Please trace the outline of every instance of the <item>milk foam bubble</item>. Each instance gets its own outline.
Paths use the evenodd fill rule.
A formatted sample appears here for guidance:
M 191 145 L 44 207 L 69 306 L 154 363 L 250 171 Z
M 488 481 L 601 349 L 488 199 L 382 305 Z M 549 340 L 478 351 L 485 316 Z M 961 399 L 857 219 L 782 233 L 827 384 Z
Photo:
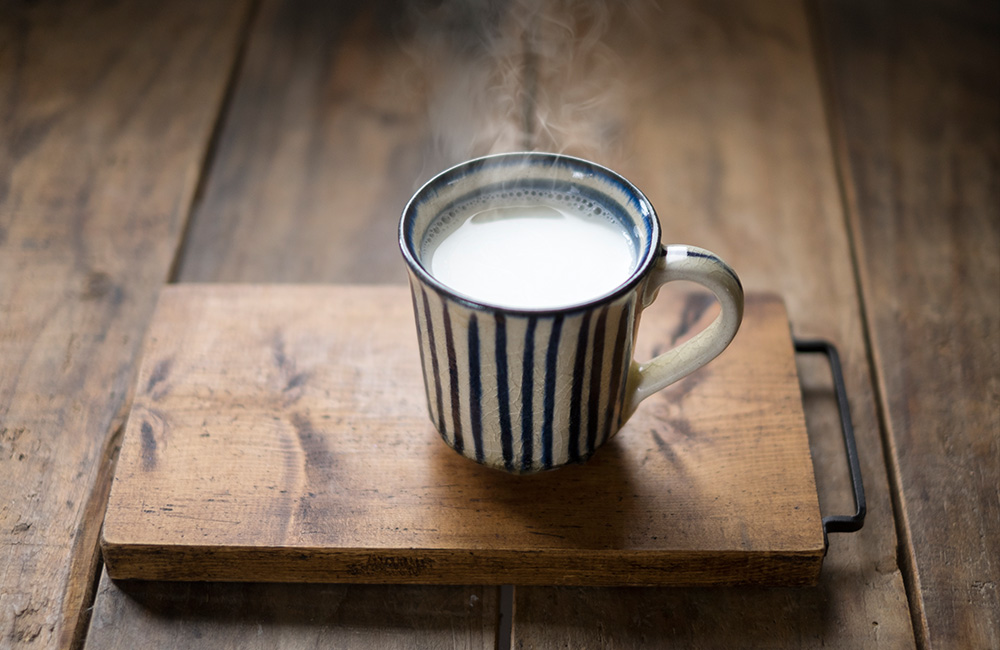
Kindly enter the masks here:
M 515 194 L 500 202 L 479 198 L 474 205 L 451 210 L 431 225 L 421 247 L 422 263 L 436 279 L 456 292 L 479 302 L 516 309 L 559 308 L 584 303 L 610 293 L 628 279 L 636 268 L 637 252 L 627 229 L 606 209 L 591 200 L 559 195 L 556 200 L 525 192 L 519 196 Z

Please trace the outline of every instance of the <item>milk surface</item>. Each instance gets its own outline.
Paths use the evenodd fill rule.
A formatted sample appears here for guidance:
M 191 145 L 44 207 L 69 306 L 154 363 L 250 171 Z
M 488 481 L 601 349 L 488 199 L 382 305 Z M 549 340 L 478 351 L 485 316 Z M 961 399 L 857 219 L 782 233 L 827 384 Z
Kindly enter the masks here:
M 578 212 L 561 205 L 536 204 L 487 208 L 457 221 L 457 226 L 442 231 L 424 242 L 422 256 L 425 266 L 435 278 L 453 290 L 477 301 L 498 306 L 523 309 L 559 308 L 583 303 L 611 292 L 626 281 L 635 269 L 637 256 L 632 241 L 622 226 L 609 217 Z

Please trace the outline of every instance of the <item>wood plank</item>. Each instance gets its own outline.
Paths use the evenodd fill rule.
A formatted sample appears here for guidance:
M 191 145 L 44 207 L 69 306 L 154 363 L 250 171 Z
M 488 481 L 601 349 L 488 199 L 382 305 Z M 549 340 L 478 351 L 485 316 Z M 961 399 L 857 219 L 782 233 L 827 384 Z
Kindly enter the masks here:
M 775 290 L 785 298 L 795 333 L 831 339 L 841 350 L 868 498 L 868 519 L 861 533 L 832 536 L 818 588 L 801 590 L 714 590 L 516 588 L 514 638 L 517 647 L 594 646 L 611 648 L 674 647 L 906 647 L 915 644 L 904 589 L 896 563 L 892 512 L 852 262 L 806 15 L 800 2 L 735 2 L 673 3 L 655 9 L 633 5 L 634 12 L 614 12 L 593 51 L 597 60 L 611 55 L 619 99 L 603 104 L 581 141 L 607 145 L 602 161 L 625 174 L 650 197 L 664 227 L 664 240 L 706 246 L 734 264 L 748 289 Z M 827 370 L 820 364 L 804 360 L 800 366 L 823 514 L 842 514 L 850 509 Z M 539 96 L 545 94 L 546 61 L 539 60 Z M 605 79 L 597 66 L 576 72 L 577 76 Z M 537 146 L 560 148 L 558 136 Z M 586 57 L 562 57 L 586 65 Z M 557 135 L 568 128 L 546 130 Z
M 358 282 L 406 282 L 403 266 L 393 243 L 402 207 L 421 182 L 443 168 L 472 156 L 499 150 L 520 130 L 518 107 L 463 93 L 478 78 L 500 87 L 518 83 L 517 74 L 505 79 L 492 56 L 476 43 L 500 38 L 474 4 L 454 3 L 435 11 L 428 3 L 332 3 L 321 0 L 265 0 L 242 76 L 226 119 L 203 198 L 195 214 L 178 275 L 180 281 L 252 282 L 299 281 Z M 517 44 L 517 24 L 498 28 L 512 38 Z M 428 111 L 433 108 L 438 119 L 428 122 Z
M 680 383 L 649 398 L 615 438 L 586 464 L 531 476 L 513 476 L 470 462 L 443 444 L 429 421 L 409 289 L 398 287 L 191 284 L 165 288 L 152 323 L 103 528 L 103 552 L 109 576 L 128 579 L 449 584 L 551 584 L 672 585 L 737 584 L 803 585 L 817 580 L 825 548 L 788 318 L 780 299 L 771 295 L 749 294 L 740 335 L 719 359 Z M 704 293 L 664 296 L 643 313 L 658 324 L 636 352 L 643 359 L 706 327 L 716 315 Z
M 497 589 L 490 587 L 447 588 L 392 585 L 266 584 L 243 583 L 175 584 L 165 591 L 159 583 L 132 581 L 113 583 L 103 575 L 88 639 L 88 648 L 154 648 L 161 650 L 196 648 L 284 649 L 291 650 L 325 647 L 342 649 L 443 648 L 494 649 Z
M 820 3 L 844 178 L 876 366 L 894 482 L 899 492 L 897 516 L 916 627 L 923 647 L 1000 647 L 1000 445 L 1000 183 L 1000 7 L 990 2 L 861 3 Z
M 0 11 L 0 231 L 0 537 L 0 646 L 65 647 L 79 641 L 97 577 L 99 531 L 110 480 L 114 446 L 143 332 L 177 248 L 213 123 L 233 63 L 247 3 L 176 2 L 161 6 L 83 1 L 67 3 L 4 3 Z

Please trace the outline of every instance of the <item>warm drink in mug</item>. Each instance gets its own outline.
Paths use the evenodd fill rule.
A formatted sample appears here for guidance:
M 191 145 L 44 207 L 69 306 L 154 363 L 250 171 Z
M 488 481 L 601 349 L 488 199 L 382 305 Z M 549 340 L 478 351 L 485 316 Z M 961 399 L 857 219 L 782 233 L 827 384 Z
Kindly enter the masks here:
M 635 269 L 637 250 L 627 231 L 610 217 L 602 218 L 560 201 L 555 206 L 519 199 L 521 204 L 502 207 L 473 207 L 432 236 L 425 237 L 421 250 L 421 259 L 426 260 L 431 274 L 444 285 L 471 299 L 505 307 L 525 309 L 563 307 L 584 302 L 610 292 L 628 278 Z
M 584 460 L 619 429 L 643 399 L 705 364 L 724 350 L 739 328 L 743 306 L 742 286 L 732 269 L 711 252 L 689 246 L 660 244 L 660 225 L 651 205 L 638 189 L 610 170 L 584 160 L 552 154 L 520 153 L 479 158 L 445 171 L 421 188 L 405 208 L 400 224 L 400 246 L 408 266 L 430 417 L 445 441 L 458 452 L 485 465 L 516 473 L 529 473 Z M 662 284 L 673 279 L 701 283 L 714 293 L 723 307 L 715 321 L 689 341 L 644 364 L 631 359 L 640 315 Z

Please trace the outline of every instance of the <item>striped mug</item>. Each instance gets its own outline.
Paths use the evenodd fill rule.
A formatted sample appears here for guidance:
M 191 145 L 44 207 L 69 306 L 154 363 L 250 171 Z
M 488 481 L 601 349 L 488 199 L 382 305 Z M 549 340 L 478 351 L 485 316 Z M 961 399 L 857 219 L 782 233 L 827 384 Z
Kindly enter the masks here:
M 651 204 L 637 188 L 614 171 L 581 159 L 548 153 L 513 153 L 477 158 L 444 171 L 419 189 L 403 210 L 398 239 L 407 264 L 430 419 L 446 443 L 462 455 L 490 467 L 514 473 L 530 473 L 584 461 L 617 432 L 643 399 L 701 367 L 723 351 L 738 331 L 743 311 L 743 289 L 736 273 L 716 255 L 694 246 L 660 244 L 660 225 Z M 659 287 L 672 280 L 690 280 L 711 289 L 722 306 L 718 318 L 693 338 L 644 364 L 632 359 L 641 310 L 655 299 Z

